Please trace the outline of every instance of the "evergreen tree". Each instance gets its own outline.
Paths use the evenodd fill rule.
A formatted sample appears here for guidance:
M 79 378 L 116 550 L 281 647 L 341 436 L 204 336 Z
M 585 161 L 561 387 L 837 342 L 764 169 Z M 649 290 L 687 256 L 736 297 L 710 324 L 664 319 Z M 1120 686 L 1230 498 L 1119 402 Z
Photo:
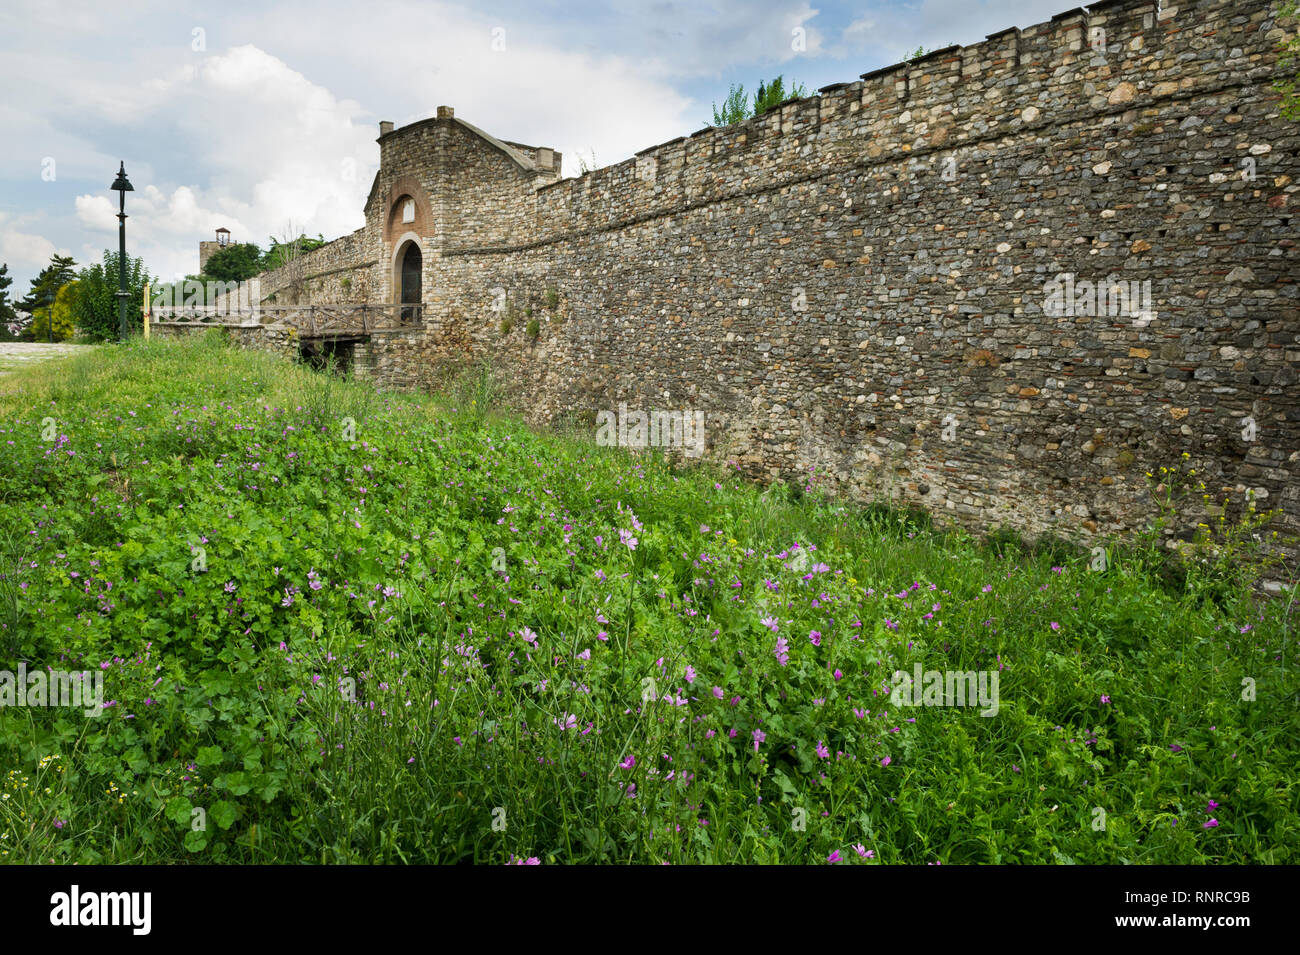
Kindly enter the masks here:
M 0 264 L 0 339 L 16 336 L 19 330 L 19 319 L 14 307 L 10 300 L 9 288 L 14 280 L 8 273 L 8 264 Z
M 26 298 L 17 304 L 18 309 L 34 314 L 37 308 L 48 307 L 52 305 L 60 288 L 76 278 L 75 268 L 76 264 L 72 257 L 55 254 L 48 265 L 31 282 L 31 288 Z

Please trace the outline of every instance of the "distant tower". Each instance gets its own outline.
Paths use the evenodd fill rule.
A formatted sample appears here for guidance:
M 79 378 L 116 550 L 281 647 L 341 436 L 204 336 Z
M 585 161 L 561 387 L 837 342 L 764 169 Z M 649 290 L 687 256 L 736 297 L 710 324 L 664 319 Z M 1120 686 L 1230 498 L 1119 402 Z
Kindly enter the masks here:
M 204 269 L 211 255 L 231 245 L 229 229 L 222 227 L 216 230 L 216 241 L 199 241 L 199 254 L 200 274 Z

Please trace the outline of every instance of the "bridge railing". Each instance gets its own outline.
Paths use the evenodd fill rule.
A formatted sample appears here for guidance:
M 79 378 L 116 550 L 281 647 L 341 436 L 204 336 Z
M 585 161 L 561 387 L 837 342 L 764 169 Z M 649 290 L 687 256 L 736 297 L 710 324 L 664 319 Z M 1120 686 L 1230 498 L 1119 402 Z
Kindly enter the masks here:
M 222 305 L 154 306 L 149 310 L 152 323 L 211 325 L 286 323 L 296 327 L 302 337 L 321 337 L 368 333 L 378 330 L 419 326 L 423 318 L 423 306 L 419 304 L 336 304 L 338 305 L 256 306 L 244 308 L 228 308 Z

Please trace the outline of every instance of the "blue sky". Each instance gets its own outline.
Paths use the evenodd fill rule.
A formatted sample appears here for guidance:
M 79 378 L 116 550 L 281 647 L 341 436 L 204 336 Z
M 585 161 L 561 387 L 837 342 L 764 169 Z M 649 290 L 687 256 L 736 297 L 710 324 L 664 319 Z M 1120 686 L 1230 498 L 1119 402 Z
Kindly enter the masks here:
M 753 89 L 759 79 L 781 73 L 813 90 L 898 61 L 916 49 L 977 42 L 996 30 L 1041 22 L 1068 8 L 1064 0 L 878 0 L 859 3 L 764 0 L 455 3 L 314 1 L 299 3 L 57 3 L 4 0 L 0 22 L 0 263 L 8 262 L 17 297 L 56 250 L 85 265 L 116 244 L 116 195 L 107 190 L 122 159 L 137 191 L 128 196 L 128 243 L 154 273 L 170 279 L 197 270 L 197 243 L 225 225 L 236 239 L 267 245 L 268 237 L 298 230 L 333 238 L 362 226 L 364 201 L 378 161 L 377 122 L 390 119 L 399 126 L 432 115 L 439 104 L 500 138 L 556 148 L 565 154 L 565 173 L 574 174 L 578 150 L 605 165 L 704 126 L 732 81 Z

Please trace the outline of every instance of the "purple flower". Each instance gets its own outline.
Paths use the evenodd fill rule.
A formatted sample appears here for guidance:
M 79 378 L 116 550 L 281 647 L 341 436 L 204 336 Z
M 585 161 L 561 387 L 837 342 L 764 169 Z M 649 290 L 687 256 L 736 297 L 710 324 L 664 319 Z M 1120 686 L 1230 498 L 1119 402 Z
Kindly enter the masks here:
M 638 543 L 637 538 L 629 531 L 620 528 L 619 532 L 620 538 L 620 542 L 624 544 L 631 550 L 635 550 Z
M 843 675 L 841 670 L 837 668 L 833 672 L 833 676 L 836 681 L 842 680 Z
M 687 665 L 684 672 L 686 681 L 691 684 L 694 683 L 696 676 L 696 672 L 691 665 Z
M 868 850 L 861 844 L 854 844 L 852 848 L 862 858 L 874 858 L 874 850 Z
M 715 698 L 722 699 L 724 695 L 723 687 L 718 686 L 714 686 L 712 690 L 713 695 Z
M 762 625 L 769 628 L 772 632 L 776 632 L 778 628 L 778 621 L 775 617 L 767 616 L 760 619 L 761 626 Z
M 778 637 L 773 653 L 784 668 L 788 663 L 788 643 L 784 637 Z
M 892 762 L 892 758 L 890 756 L 886 756 L 880 760 L 880 765 L 883 767 L 887 767 Z
M 1220 804 L 1212 799 L 1207 803 L 1207 813 L 1219 807 Z
M 823 741 L 819 740 L 816 749 L 817 756 L 822 759 L 826 759 L 829 758 L 829 751 Z
M 1060 624 L 1053 620 L 1050 624 L 1051 630 L 1055 631 L 1060 629 Z
M 1100 702 L 1104 705 L 1107 705 L 1111 703 L 1111 698 L 1107 695 L 1103 694 L 1100 698 Z
M 636 764 L 635 755 L 629 754 L 626 759 L 619 764 L 622 769 L 632 769 Z
M 759 747 L 761 743 L 765 741 L 766 737 L 765 733 L 759 729 L 755 729 L 752 734 L 754 749 L 757 754 Z
M 837 863 L 841 861 L 841 857 L 838 850 L 834 850 L 827 858 L 827 862 L 831 864 Z
M 1175 743 L 1176 744 L 1170 744 L 1170 749 L 1173 753 L 1177 753 L 1182 751 L 1182 747 Z
M 809 632 L 809 641 L 815 646 L 821 646 L 821 632 L 814 630 Z
M 1207 829 L 1219 827 L 1219 823 L 1216 819 L 1212 818 L 1203 824 L 1203 828 Z

